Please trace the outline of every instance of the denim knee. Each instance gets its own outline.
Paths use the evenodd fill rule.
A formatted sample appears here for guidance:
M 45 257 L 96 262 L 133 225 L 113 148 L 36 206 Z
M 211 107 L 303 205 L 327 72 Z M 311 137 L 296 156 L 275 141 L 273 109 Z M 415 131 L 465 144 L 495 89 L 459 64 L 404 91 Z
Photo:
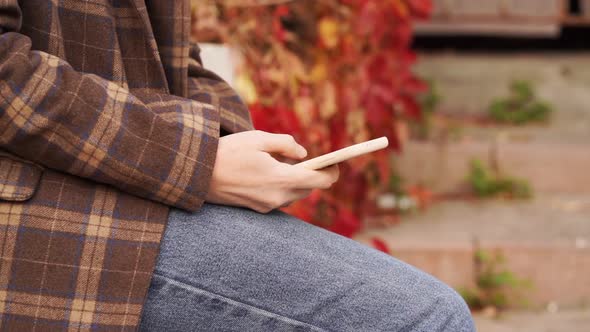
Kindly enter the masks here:
M 471 312 L 463 298 L 454 290 L 449 287 L 444 287 L 447 289 L 441 293 L 437 302 L 439 303 L 438 307 L 439 315 L 446 318 L 442 327 L 442 331 L 465 332 L 474 332 L 475 330 L 474 324 Z

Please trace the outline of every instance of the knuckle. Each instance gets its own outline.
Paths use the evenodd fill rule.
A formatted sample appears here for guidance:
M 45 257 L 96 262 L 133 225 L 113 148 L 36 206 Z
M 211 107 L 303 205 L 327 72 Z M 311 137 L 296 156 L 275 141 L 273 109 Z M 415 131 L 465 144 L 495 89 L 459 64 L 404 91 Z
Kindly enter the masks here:
M 260 141 L 262 138 L 262 132 L 259 130 L 253 130 L 250 135 L 250 139 L 254 139 L 258 141 Z
M 281 186 L 286 187 L 287 185 L 288 187 L 291 182 L 291 178 L 292 178 L 290 170 L 287 169 L 283 167 L 280 167 L 277 171 L 276 175 L 277 177 L 277 183 Z
M 281 206 L 285 204 L 286 200 L 284 197 L 280 196 L 276 196 L 278 197 L 273 197 L 273 198 L 270 203 L 272 209 L 280 208 Z
M 287 134 L 283 134 L 283 139 L 284 137 L 285 141 L 289 142 L 290 144 L 295 143 L 296 143 L 296 142 L 295 138 L 291 135 Z
M 332 186 L 333 182 L 329 181 L 324 182 L 321 186 L 321 189 L 330 189 Z
M 256 212 L 264 214 L 266 214 L 273 210 L 272 209 L 270 206 L 258 206 L 253 208 Z
M 265 138 L 265 134 L 267 134 L 263 131 L 259 130 L 255 130 L 254 132 L 254 136 L 255 135 L 257 139 L 263 139 Z
M 337 175 L 336 173 L 332 178 L 332 183 L 336 183 L 338 181 L 339 177 L 338 173 Z
M 293 181 L 293 177 L 287 169 L 281 168 L 277 170 L 276 175 L 276 180 L 275 180 L 277 185 L 282 188 L 288 188 L 292 186 Z
M 339 168 L 335 168 L 333 172 L 331 173 L 331 177 L 332 183 L 333 183 L 337 182 L 340 176 L 340 172 Z
M 271 212 L 273 210 L 270 208 L 261 208 L 258 212 L 262 214 L 267 214 Z
M 269 198 L 261 204 L 259 212 L 263 213 L 267 213 L 271 211 L 280 207 L 283 203 L 283 201 L 282 201 L 276 197 L 271 197 L 273 198 Z

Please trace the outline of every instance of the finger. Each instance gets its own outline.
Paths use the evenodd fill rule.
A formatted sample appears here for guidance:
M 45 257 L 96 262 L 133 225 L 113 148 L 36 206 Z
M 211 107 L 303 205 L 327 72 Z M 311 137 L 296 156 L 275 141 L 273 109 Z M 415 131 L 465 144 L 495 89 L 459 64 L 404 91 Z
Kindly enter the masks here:
M 272 153 L 277 153 L 281 155 L 286 157 L 291 158 L 298 160 L 305 158 L 307 156 L 307 152 L 305 148 L 296 142 L 293 136 L 284 134 L 273 134 L 264 132 L 260 132 L 259 135 L 260 145 L 260 149 L 265 152 Z
M 282 204 L 280 208 L 284 208 L 289 206 L 295 202 L 299 200 L 303 199 L 307 197 L 311 194 L 312 190 L 310 189 L 293 189 L 287 196 L 288 198 L 286 202 Z
M 288 204 L 290 204 L 296 201 L 303 199 L 307 197 L 311 194 L 312 190 L 313 189 L 296 189 L 291 192 L 291 196 L 289 200 Z
M 273 157 L 273 158 L 281 163 L 292 165 L 296 164 L 300 162 L 301 161 L 296 159 L 285 157 L 280 154 L 275 153 L 270 156 Z
M 339 178 L 340 174 L 340 170 L 338 164 L 327 167 L 318 171 L 325 172 L 332 178 L 334 184 Z
M 320 170 L 317 170 L 317 172 L 321 173 L 328 183 L 326 187 L 324 189 L 330 188 L 338 179 L 340 174 L 339 167 L 338 165 L 333 165 Z
M 327 189 L 331 187 L 337 180 L 339 176 L 339 169 L 337 165 L 331 166 L 321 170 L 309 170 L 303 167 L 299 167 L 295 165 L 291 167 L 295 168 L 293 173 L 293 177 L 296 181 L 294 184 L 295 187 L 301 189 L 313 189 L 317 188 L 322 189 Z
M 289 206 L 289 205 L 298 200 L 305 198 L 311 194 L 311 190 L 307 189 L 292 189 L 290 190 L 286 190 L 278 191 L 265 195 L 265 197 L 258 199 L 247 199 L 245 206 L 249 207 L 254 210 L 260 213 L 268 213 L 273 210 L 278 209 Z

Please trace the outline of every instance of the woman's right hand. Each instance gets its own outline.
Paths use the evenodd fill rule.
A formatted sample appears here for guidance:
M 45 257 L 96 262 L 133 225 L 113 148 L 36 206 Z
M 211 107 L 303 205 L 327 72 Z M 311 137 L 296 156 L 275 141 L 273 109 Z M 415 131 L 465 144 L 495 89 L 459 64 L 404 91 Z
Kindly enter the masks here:
M 339 178 L 339 170 L 337 165 L 320 170 L 309 170 L 298 166 L 280 162 L 270 155 L 277 154 L 291 159 L 300 160 L 306 157 L 307 153 L 304 147 L 298 144 L 292 136 L 283 134 L 273 134 L 261 131 L 249 131 L 230 135 L 220 138 L 215 164 L 209 190 L 206 201 L 212 203 L 226 205 L 246 207 L 261 213 L 267 213 L 275 209 L 285 206 L 310 194 L 313 189 L 328 189 Z

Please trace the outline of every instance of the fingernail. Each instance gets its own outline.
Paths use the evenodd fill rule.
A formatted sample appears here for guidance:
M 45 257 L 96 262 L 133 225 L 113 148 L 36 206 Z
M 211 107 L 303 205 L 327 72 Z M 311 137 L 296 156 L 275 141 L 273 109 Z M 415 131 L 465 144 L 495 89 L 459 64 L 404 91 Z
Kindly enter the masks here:
M 300 146 L 298 148 L 298 154 L 300 158 L 305 158 L 307 156 L 307 152 L 306 149 Z

